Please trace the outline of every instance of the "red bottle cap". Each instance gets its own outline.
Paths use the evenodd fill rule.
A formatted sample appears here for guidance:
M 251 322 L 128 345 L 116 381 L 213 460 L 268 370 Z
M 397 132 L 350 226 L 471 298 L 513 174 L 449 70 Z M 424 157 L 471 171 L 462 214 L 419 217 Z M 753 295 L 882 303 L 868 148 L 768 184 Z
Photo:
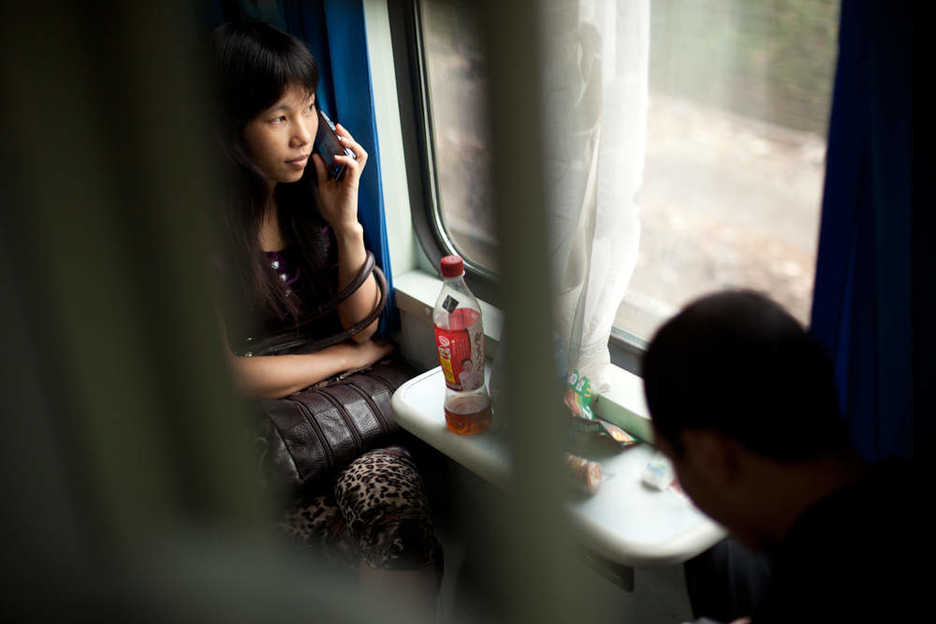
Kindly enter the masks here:
M 454 255 L 450 255 L 448 256 L 442 257 L 440 263 L 442 276 L 446 278 L 457 277 L 463 274 L 464 270 L 463 260 L 460 256 Z

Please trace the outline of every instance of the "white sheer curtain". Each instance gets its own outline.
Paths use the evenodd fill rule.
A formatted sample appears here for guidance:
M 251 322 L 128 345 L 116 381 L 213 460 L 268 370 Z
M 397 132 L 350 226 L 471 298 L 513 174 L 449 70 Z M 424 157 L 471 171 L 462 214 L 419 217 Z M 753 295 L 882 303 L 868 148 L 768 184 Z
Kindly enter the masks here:
M 549 181 L 553 268 L 557 281 L 557 316 L 562 340 L 566 344 L 570 370 L 575 368 L 592 379 L 593 388 L 599 392 L 606 388 L 606 367 L 611 363 L 607 344 L 615 316 L 635 267 L 640 235 L 639 211 L 636 196 L 641 184 L 646 143 L 650 0 L 554 0 L 544 9 L 546 36 L 545 98 L 547 109 L 547 173 Z

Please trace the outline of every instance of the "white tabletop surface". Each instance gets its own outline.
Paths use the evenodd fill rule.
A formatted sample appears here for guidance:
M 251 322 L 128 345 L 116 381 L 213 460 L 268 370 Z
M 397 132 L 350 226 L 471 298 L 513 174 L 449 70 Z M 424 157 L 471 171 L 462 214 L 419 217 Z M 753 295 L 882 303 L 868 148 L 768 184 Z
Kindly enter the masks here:
M 656 450 L 646 444 L 640 444 L 621 450 L 609 440 L 599 440 L 597 445 L 584 455 L 602 464 L 603 477 L 599 491 L 591 497 L 583 496 L 569 504 L 572 522 L 581 530 L 580 540 L 596 553 L 610 561 L 627 566 L 669 565 L 682 562 L 703 551 L 724 537 L 725 531 L 697 510 L 683 494 L 671 488 L 659 491 L 641 484 L 641 474 Z M 405 383 L 394 394 L 392 403 L 396 419 L 402 427 L 484 479 L 500 487 L 505 487 L 508 482 L 509 462 L 506 440 L 496 430 L 469 436 L 456 435 L 446 428 L 443 409 L 444 381 L 441 369 L 437 367 Z

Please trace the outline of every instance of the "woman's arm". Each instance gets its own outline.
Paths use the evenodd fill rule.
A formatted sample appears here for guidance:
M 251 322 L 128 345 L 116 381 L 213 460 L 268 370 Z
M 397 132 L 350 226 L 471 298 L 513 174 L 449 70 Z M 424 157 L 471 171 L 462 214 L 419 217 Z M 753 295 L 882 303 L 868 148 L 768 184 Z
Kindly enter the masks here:
M 319 196 L 322 215 L 329 224 L 336 236 L 338 252 L 338 287 L 339 291 L 354 280 L 364 263 L 366 254 L 363 238 L 363 229 L 357 218 L 359 180 L 368 157 L 367 153 L 339 123 L 336 129 L 340 142 L 355 153 L 357 159 L 346 156 L 336 156 L 334 160 L 346 166 L 345 176 L 339 181 L 328 179 L 322 159 L 317 153 L 312 156 L 317 175 Z M 378 303 L 380 294 L 372 274 L 352 295 L 338 306 L 338 314 L 343 327 L 348 328 L 367 316 Z M 376 331 L 378 324 L 377 319 L 352 339 L 360 344 L 368 340 Z
M 347 227 L 340 231 L 335 229 L 338 252 L 338 287 L 339 291 L 351 283 L 358 274 L 366 259 L 366 252 L 363 241 L 363 228 L 355 222 L 355 227 Z M 348 328 L 367 316 L 378 305 L 380 293 L 372 274 L 352 295 L 339 304 L 338 313 L 342 326 Z M 376 331 L 379 320 L 375 320 L 366 328 L 351 338 L 356 342 L 361 343 L 369 339 Z
M 242 394 L 257 398 L 278 398 L 286 396 L 339 373 L 365 367 L 383 358 L 391 352 L 393 346 L 369 340 L 360 344 L 342 343 L 311 354 L 244 357 L 234 355 L 229 351 L 229 358 L 236 385 Z
M 344 343 L 331 346 L 311 354 L 244 357 L 235 355 L 229 345 L 226 325 L 219 313 L 218 317 L 221 341 L 237 388 L 243 395 L 258 398 L 281 398 L 342 372 L 366 367 L 380 360 L 392 351 L 393 344 L 368 340 L 362 344 Z

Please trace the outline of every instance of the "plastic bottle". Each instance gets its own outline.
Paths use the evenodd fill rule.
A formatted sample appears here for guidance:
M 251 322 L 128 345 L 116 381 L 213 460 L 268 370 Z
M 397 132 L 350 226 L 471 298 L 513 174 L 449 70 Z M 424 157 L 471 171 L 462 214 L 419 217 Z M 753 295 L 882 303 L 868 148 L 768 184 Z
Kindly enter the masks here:
M 491 422 L 491 402 L 484 383 L 484 337 L 480 305 L 465 283 L 463 259 L 458 256 L 446 256 L 441 259 L 441 270 L 444 283 L 434 309 L 433 316 L 437 349 L 446 384 L 444 407 L 447 429 L 459 434 L 475 434 L 487 430 Z

